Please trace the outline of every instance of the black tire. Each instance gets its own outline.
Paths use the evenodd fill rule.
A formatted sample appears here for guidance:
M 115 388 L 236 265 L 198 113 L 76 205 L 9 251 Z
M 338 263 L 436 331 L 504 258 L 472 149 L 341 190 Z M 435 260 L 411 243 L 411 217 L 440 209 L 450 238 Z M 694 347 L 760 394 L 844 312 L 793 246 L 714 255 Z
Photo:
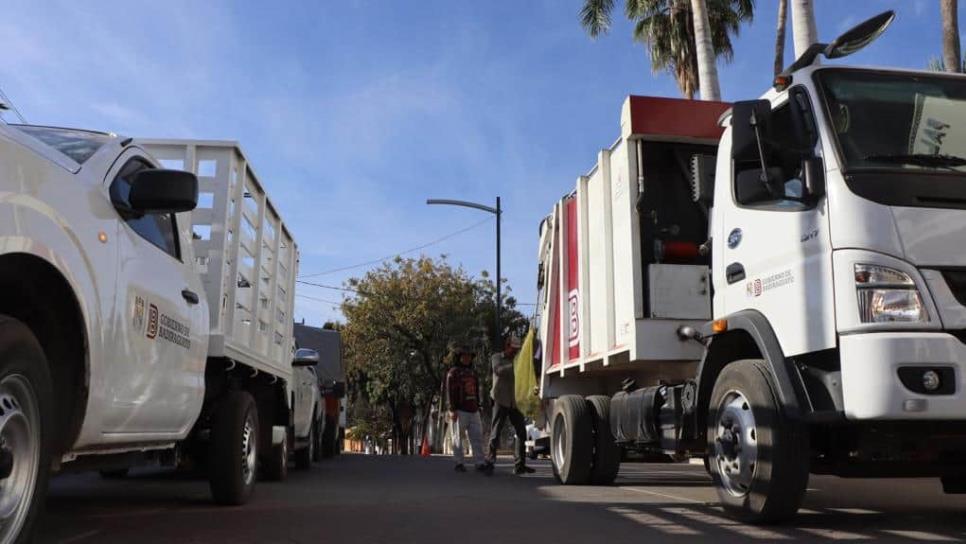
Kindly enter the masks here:
M 616 443 L 611 431 L 609 411 L 611 397 L 596 395 L 586 398 L 592 419 L 594 434 L 594 449 L 592 465 L 590 476 L 590 483 L 597 485 L 611 485 L 615 480 L 619 471 L 621 460 L 621 449 Z
M 326 419 L 321 439 L 322 445 L 322 456 L 325 458 L 331 458 L 337 454 L 337 420 L 334 421 Z
M 246 503 L 253 492 L 256 479 L 254 462 L 258 453 L 258 416 L 255 401 L 249 393 L 241 391 L 231 391 L 224 399 L 214 415 L 210 434 L 208 474 L 211 491 L 215 502 L 224 505 L 240 505 Z
M 287 478 L 288 470 L 288 456 L 289 452 L 288 445 L 289 439 L 287 430 L 286 435 L 280 444 L 272 446 L 269 452 L 265 457 L 263 461 L 263 471 L 265 479 L 271 481 L 283 481 Z
M 314 421 L 311 425 L 307 444 L 302 448 L 295 451 L 294 455 L 296 468 L 300 470 L 310 470 L 315 452 L 316 439 L 315 436 L 315 426 Z
M 45 355 L 40 345 L 30 330 L 18 320 L 0 314 L 0 399 L 0 404 L 6 406 L 7 396 L 19 403 L 13 407 L 28 418 L 27 438 L 20 434 L 22 444 L 27 445 L 30 462 L 19 466 L 34 467 L 25 472 L 26 479 L 22 480 L 23 501 L 18 504 L 23 514 L 20 524 L 0 527 L 0 540 L 19 543 L 30 542 L 33 530 L 42 514 L 48 487 L 51 447 L 54 428 L 52 383 Z M 4 494 L 13 492 L 13 483 L 8 477 L 3 490 Z M 0 430 L 5 436 L 8 430 L 5 424 Z M 11 427 L 9 432 L 16 433 L 16 427 Z
M 557 399 L 554 404 L 551 433 L 551 457 L 554 475 L 559 482 L 565 485 L 581 485 L 589 483 L 593 459 L 594 441 L 592 416 L 587 402 L 582 397 L 575 395 L 567 395 Z
M 322 427 L 320 419 L 316 419 L 313 423 L 314 434 L 313 435 L 314 444 L 312 460 L 314 462 L 320 462 L 323 460 L 322 443 Z
M 129 474 L 130 470 L 129 468 L 121 468 L 123 469 L 101 470 L 100 473 L 101 477 L 105 479 L 122 479 L 126 478 Z
M 772 382 L 768 366 L 761 360 L 740 360 L 727 365 L 717 378 L 710 400 L 707 437 L 710 472 L 720 500 L 726 511 L 745 522 L 763 524 L 783 521 L 795 515 L 804 497 L 809 477 L 809 445 L 807 429 L 802 423 L 786 418 L 782 411 L 776 389 Z M 732 399 L 732 413 L 738 417 L 729 417 L 727 410 L 722 410 L 723 424 L 740 423 L 745 411 L 750 411 L 754 425 L 746 434 L 741 428 L 737 435 L 742 437 L 741 450 L 754 443 L 757 453 L 754 463 L 747 463 L 751 474 L 745 479 L 747 485 L 734 485 L 741 477 L 722 476 L 723 460 L 728 458 L 724 449 L 720 456 L 716 442 L 719 408 L 727 405 L 727 399 Z

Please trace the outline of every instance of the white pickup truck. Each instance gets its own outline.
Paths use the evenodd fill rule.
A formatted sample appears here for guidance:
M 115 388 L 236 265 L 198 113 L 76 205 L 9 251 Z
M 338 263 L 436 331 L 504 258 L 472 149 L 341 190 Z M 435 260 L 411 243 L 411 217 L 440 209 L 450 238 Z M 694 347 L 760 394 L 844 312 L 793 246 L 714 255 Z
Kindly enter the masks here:
M 207 468 L 213 497 L 220 504 L 241 504 L 251 495 L 259 467 L 269 479 L 285 477 L 294 406 L 292 312 L 298 249 L 236 143 L 134 139 L 98 132 L 48 127 L 0 124 L 0 331 L 0 542 L 28 539 L 44 498 L 50 470 L 93 469 L 116 473 L 146 460 L 174 466 L 187 458 Z M 312 356 L 295 360 L 298 365 L 314 365 Z

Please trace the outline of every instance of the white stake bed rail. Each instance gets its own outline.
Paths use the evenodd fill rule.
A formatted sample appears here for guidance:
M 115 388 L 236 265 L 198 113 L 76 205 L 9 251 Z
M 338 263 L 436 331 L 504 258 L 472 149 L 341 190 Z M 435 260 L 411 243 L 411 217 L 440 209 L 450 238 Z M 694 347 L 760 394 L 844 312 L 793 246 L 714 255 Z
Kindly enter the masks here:
M 289 379 L 292 375 L 294 290 L 299 258 L 296 244 L 237 142 L 169 139 L 138 139 L 139 143 L 166 167 L 194 172 L 199 178 L 199 205 L 191 214 L 193 245 L 198 271 L 203 279 L 210 311 L 211 327 L 209 357 L 223 357 L 238 361 L 259 370 Z

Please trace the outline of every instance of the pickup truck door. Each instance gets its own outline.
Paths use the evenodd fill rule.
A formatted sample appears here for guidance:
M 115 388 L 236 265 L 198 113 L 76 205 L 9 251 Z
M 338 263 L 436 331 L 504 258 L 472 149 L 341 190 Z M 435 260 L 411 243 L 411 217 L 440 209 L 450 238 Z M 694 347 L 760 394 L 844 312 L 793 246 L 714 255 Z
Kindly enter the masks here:
M 135 148 L 121 154 L 104 181 L 117 211 L 118 278 L 116 297 L 115 349 L 106 380 L 110 405 L 105 410 L 102 429 L 105 434 L 122 433 L 128 435 L 186 435 L 199 412 L 203 398 L 208 319 L 201 281 L 194 269 L 189 237 L 190 225 L 180 224 L 175 214 L 155 214 L 139 215 L 124 211 L 124 203 L 130 188 L 127 177 L 140 170 L 155 167 Z
M 295 387 L 295 400 L 293 420 L 294 431 L 296 436 L 300 438 L 306 437 L 310 431 L 310 426 L 312 421 L 315 396 L 313 389 L 318 390 L 317 382 L 315 377 L 314 370 L 310 367 L 301 367 L 295 369 L 294 375 Z

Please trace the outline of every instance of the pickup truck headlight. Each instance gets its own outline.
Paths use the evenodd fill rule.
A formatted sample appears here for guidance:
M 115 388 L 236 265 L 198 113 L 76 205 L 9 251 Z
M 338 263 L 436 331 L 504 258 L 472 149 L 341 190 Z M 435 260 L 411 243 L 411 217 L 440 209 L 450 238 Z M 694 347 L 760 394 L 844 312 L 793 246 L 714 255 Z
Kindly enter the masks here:
M 864 323 L 917 322 L 929 322 L 929 317 L 921 296 L 912 278 L 906 273 L 889 267 L 867 264 L 856 264 L 854 270 L 860 320 Z

